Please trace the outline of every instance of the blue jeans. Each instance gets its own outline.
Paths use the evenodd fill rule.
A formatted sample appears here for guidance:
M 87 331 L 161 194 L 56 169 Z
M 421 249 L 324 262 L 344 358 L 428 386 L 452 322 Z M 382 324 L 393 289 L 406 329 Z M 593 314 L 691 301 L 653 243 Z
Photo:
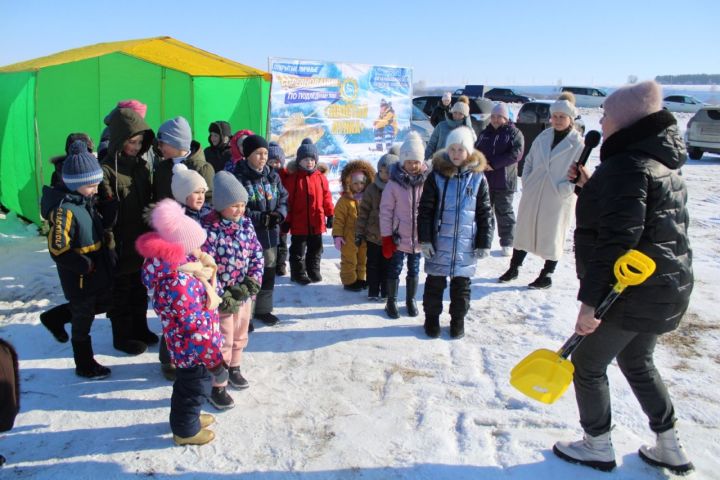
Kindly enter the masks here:
M 390 264 L 388 268 L 388 279 L 399 279 L 403 266 L 403 261 L 407 256 L 407 277 L 418 277 L 419 271 L 419 266 L 421 254 L 419 253 L 410 254 L 397 250 L 390 259 Z

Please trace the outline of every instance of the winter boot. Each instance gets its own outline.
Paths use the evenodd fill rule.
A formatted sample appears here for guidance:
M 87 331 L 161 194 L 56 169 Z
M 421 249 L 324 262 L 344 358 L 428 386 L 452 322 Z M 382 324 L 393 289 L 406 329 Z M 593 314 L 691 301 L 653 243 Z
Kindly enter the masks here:
M 666 468 L 675 474 L 684 475 L 695 469 L 687 456 L 677 434 L 677 430 L 673 428 L 657 434 L 655 446 L 643 445 L 638 452 L 642 460 L 651 465 Z
M 451 317 L 450 328 L 450 334 L 451 338 L 455 339 L 459 339 L 465 336 L 464 327 L 464 317 Z
M 342 287 L 346 290 L 352 291 L 354 292 L 358 292 L 363 290 L 362 286 L 359 280 L 357 280 L 351 284 L 345 285 Z
M 259 320 L 263 322 L 265 325 L 269 326 L 273 326 L 279 323 L 279 318 L 273 314 L 269 312 L 268 313 L 256 314 L 255 314 L 254 318 Z
M 85 340 L 77 341 L 73 340 L 72 343 L 74 358 L 76 366 L 75 371 L 76 375 L 82 377 L 94 380 L 106 378 L 111 373 L 110 369 L 101 365 L 95 361 L 90 336 Z
M 133 356 L 143 354 L 147 349 L 147 344 L 138 340 L 131 339 L 131 319 L 127 317 L 114 318 L 110 318 L 112 328 L 113 340 L 113 347 L 118 350 Z
M 277 264 L 275 269 L 276 273 L 276 276 L 283 276 L 287 275 L 287 266 L 285 262 Z
M 544 266 L 536 280 L 535 280 L 527 286 L 531 289 L 545 289 L 549 288 L 552 284 L 551 276 L 554 271 L 557 264 L 557 261 L 546 260 Z
M 211 394 L 208 400 L 213 406 L 219 410 L 224 410 L 233 408 L 235 406 L 234 401 L 227 391 L 225 387 L 212 387 Z
M 176 444 L 180 446 L 189 445 L 202 445 L 206 444 L 210 442 L 215 438 L 215 434 L 211 430 L 201 429 L 196 435 L 189 437 L 180 437 L 176 435 L 173 435 L 173 439 Z
M 215 418 L 212 414 L 201 413 L 199 416 L 199 420 L 201 428 L 201 429 L 205 429 L 206 428 L 214 423 L 215 423 Z
M 406 306 L 407 312 L 409 317 L 414 317 L 418 316 L 418 310 L 416 301 L 415 296 L 417 291 L 418 281 L 418 277 L 406 277 Z
M 228 380 L 229 384 L 238 389 L 245 389 L 249 388 L 249 384 L 247 380 L 242 376 L 240 366 L 236 367 L 229 367 L 229 378 Z
M 387 285 L 387 302 L 385 307 L 385 311 L 389 318 L 394 319 L 398 319 L 400 315 L 398 310 L 396 301 L 397 299 L 397 294 L 399 283 L 399 279 L 386 279 Z
M 611 441 L 610 432 L 605 433 L 594 437 L 586 433 L 583 440 L 572 442 L 557 442 L 553 448 L 553 452 L 560 458 L 568 462 L 588 466 L 603 471 L 612 471 L 616 466 L 614 451 Z
M 430 338 L 440 338 L 440 332 L 439 317 L 435 316 L 427 316 L 426 314 L 424 325 L 423 327 L 426 335 Z
M 145 314 L 140 315 L 136 314 L 131 321 L 133 322 L 132 329 L 132 338 L 147 345 L 156 345 L 159 341 L 159 337 L 147 327 L 147 318 Z
M 71 322 L 71 313 L 69 304 L 62 304 L 52 308 L 49 310 L 40 314 L 41 323 L 46 327 L 58 342 L 65 343 L 69 341 L 69 336 L 65 330 L 64 325 Z
M 504 274 L 499 277 L 498 282 L 503 283 L 508 282 L 517 278 L 519 273 L 519 269 L 523 262 L 527 254 L 528 253 L 522 250 L 513 249 L 512 256 L 509 268 Z

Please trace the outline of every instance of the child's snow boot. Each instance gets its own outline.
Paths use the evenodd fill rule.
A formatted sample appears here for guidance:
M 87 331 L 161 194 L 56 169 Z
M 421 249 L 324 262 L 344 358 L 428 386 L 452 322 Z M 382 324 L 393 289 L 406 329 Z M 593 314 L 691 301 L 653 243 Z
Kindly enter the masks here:
M 583 440 L 572 442 L 557 442 L 553 448 L 553 452 L 560 458 L 566 461 L 587 466 L 603 471 L 612 471 L 616 466 L 614 451 L 611 441 L 610 432 L 605 433 L 594 437 L 585 432 Z
M 243 376 L 239 366 L 235 367 L 229 367 L 229 381 L 228 379 L 229 384 L 238 389 L 244 389 L 249 388 L 249 384 L 247 380 Z
M 417 290 L 418 284 L 418 276 L 414 277 L 406 277 L 406 308 L 409 316 L 414 317 L 418 316 L 418 311 L 417 304 L 415 298 Z
M 654 466 L 667 468 L 675 474 L 684 475 L 695 469 L 687 456 L 679 439 L 675 427 L 656 435 L 656 446 L 642 445 L 638 452 L 640 457 L 647 463 Z
M 451 317 L 450 328 L 450 334 L 451 338 L 455 339 L 459 339 L 465 337 L 464 326 L 464 317 Z
M 101 365 L 95 360 L 90 337 L 86 339 L 78 341 L 72 340 L 72 345 L 75 363 L 76 365 L 75 372 L 77 376 L 94 380 L 102 379 L 108 377 L 111 373 L 110 369 Z
M 234 401 L 227 391 L 225 387 L 212 387 L 211 394 L 208 400 L 213 406 L 219 410 L 224 410 L 232 408 L 235 406 Z
M 440 337 L 440 333 L 439 316 L 430 316 L 426 315 L 424 325 L 423 327 L 426 334 L 429 338 L 436 338 Z
M 189 437 L 180 437 L 176 435 L 173 435 L 173 439 L 176 444 L 180 446 L 189 445 L 202 445 L 206 444 L 210 442 L 215 438 L 215 434 L 211 430 L 201 429 L 198 433 L 193 436 Z
M 49 310 L 40 314 L 41 323 L 46 327 L 58 342 L 65 343 L 69 341 L 69 336 L 64 327 L 65 323 L 70 323 L 71 319 L 71 313 L 69 304 L 62 304 L 52 308 Z
M 386 279 L 387 285 L 387 302 L 385 307 L 385 311 L 389 318 L 394 319 L 398 319 L 400 315 L 398 310 L 396 301 L 397 299 L 397 294 L 399 283 L 399 279 Z

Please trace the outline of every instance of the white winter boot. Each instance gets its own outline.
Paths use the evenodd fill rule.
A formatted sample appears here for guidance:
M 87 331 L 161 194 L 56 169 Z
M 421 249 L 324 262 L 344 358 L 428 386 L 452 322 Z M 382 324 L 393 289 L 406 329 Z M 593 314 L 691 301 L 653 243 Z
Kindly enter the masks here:
M 638 452 L 640 457 L 646 462 L 654 466 L 668 468 L 672 473 L 683 475 L 692 471 L 694 467 L 687 456 L 679 440 L 676 429 L 673 428 L 664 432 L 657 434 L 655 446 L 642 445 Z
M 593 437 L 586 433 L 583 440 L 572 442 L 558 442 L 553 446 L 553 451 L 557 456 L 566 461 L 591 467 L 603 471 L 612 471 L 616 466 L 614 451 L 611 441 L 610 432 Z

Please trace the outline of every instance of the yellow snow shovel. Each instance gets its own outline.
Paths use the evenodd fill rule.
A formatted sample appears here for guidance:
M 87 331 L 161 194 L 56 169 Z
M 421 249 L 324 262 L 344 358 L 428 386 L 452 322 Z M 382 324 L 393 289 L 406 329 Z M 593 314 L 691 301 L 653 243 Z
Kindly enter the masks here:
M 527 396 L 544 403 L 551 404 L 561 397 L 572 381 L 574 369 L 573 364 L 567 359 L 585 337 L 574 333 L 557 352 L 546 349 L 540 349 L 531 353 L 522 360 L 511 370 L 510 384 Z M 644 282 L 655 270 L 655 262 L 649 257 L 637 250 L 630 250 L 615 261 L 614 272 L 617 282 L 611 291 L 596 310 L 595 317 L 601 319 L 606 312 L 627 286 L 635 286 Z

